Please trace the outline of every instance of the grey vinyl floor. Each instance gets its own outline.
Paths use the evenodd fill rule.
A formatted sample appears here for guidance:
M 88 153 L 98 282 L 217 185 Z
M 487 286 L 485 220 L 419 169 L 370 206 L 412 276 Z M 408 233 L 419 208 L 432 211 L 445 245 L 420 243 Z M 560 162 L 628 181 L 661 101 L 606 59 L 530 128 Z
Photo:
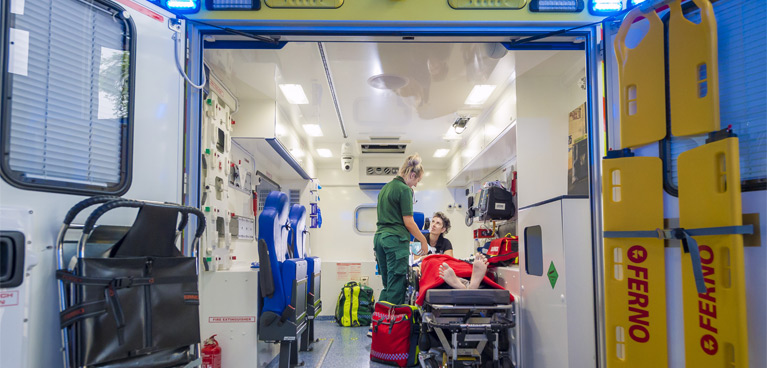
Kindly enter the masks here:
M 366 367 L 381 368 L 390 366 L 370 361 L 369 357 L 370 353 L 371 339 L 366 336 L 369 327 L 361 327 L 351 328 L 338 326 L 333 320 L 316 320 L 315 325 L 315 338 L 320 339 L 312 345 L 313 350 L 309 352 L 299 352 L 299 361 L 303 361 L 303 368 L 347 368 Z M 278 368 L 278 358 L 269 364 L 267 368 Z

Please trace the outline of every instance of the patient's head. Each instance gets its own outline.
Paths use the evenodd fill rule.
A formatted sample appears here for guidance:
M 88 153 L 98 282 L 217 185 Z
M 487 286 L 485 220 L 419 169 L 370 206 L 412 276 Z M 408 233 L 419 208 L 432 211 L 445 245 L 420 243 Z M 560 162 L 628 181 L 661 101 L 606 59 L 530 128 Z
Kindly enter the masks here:
M 429 228 L 430 233 L 441 234 L 447 234 L 451 228 L 450 220 L 444 213 L 440 212 L 436 212 L 433 216 L 431 223 L 430 230 Z

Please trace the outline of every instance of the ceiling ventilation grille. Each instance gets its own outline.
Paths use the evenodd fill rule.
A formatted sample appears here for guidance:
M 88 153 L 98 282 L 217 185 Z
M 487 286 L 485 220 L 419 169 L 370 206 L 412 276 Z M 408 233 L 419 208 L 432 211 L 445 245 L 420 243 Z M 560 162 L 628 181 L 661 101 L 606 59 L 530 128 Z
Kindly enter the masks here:
M 377 167 L 368 166 L 366 169 L 366 175 L 371 176 L 380 176 L 397 175 L 399 168 L 395 167 Z
M 407 145 L 403 143 L 363 143 L 360 145 L 361 153 L 364 154 L 369 154 L 376 153 L 378 154 L 385 153 L 404 154 L 407 146 Z

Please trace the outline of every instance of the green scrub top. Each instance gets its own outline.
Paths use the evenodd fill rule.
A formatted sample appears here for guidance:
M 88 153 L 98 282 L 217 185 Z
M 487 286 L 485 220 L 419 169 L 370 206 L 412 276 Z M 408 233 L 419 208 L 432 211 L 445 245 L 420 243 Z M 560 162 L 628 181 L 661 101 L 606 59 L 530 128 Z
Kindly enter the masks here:
M 376 234 L 388 234 L 397 235 L 404 239 L 410 239 L 410 234 L 403 222 L 403 216 L 413 216 L 413 193 L 411 188 L 407 185 L 402 177 L 397 176 L 383 187 L 379 193 L 378 197 L 377 214 L 377 229 Z

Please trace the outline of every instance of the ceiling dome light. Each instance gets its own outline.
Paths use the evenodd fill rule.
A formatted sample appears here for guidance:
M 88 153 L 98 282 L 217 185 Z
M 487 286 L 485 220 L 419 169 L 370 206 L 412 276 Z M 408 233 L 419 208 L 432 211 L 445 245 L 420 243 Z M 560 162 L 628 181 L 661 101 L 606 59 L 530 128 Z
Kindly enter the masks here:
M 377 89 L 388 90 L 396 90 L 401 88 L 405 86 L 409 83 L 408 79 L 400 76 L 387 74 L 378 74 L 380 75 L 375 75 L 369 78 L 367 82 L 370 86 Z

